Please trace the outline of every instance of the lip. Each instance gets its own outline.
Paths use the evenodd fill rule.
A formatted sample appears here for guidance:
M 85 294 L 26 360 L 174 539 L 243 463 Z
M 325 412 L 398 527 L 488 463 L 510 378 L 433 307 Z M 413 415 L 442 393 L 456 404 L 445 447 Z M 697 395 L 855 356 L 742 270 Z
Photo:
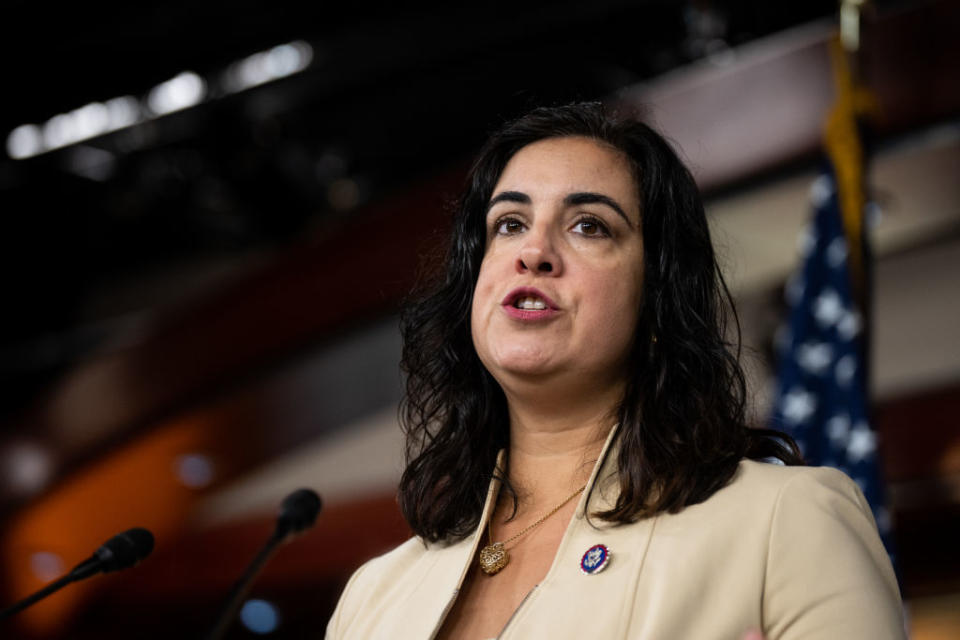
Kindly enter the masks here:
M 516 319 L 523 321 L 535 321 L 547 319 L 557 314 L 560 310 L 556 303 L 541 291 L 533 287 L 520 287 L 511 291 L 501 302 L 501 306 L 508 315 Z M 513 306 L 517 299 L 526 297 L 536 297 L 543 300 L 547 308 L 540 310 L 529 310 L 519 309 Z

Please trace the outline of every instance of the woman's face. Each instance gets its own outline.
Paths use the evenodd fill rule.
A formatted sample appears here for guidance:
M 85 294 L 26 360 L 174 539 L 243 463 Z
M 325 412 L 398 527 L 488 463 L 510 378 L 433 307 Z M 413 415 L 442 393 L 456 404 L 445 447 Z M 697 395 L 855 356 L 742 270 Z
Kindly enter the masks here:
M 524 147 L 510 159 L 494 189 L 486 217 L 486 248 L 473 298 L 471 321 L 473 343 L 482 362 L 503 387 L 516 380 L 548 380 L 554 377 L 582 381 L 585 386 L 620 383 L 625 377 L 625 366 L 638 318 L 643 280 L 643 241 L 640 219 L 639 191 L 624 153 L 584 137 L 548 138 Z

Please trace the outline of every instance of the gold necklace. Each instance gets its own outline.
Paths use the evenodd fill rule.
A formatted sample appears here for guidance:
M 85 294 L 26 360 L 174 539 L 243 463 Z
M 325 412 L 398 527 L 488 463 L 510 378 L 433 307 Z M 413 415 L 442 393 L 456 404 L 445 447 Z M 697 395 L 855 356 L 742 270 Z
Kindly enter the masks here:
M 482 548 L 479 555 L 479 562 L 481 570 L 488 575 L 495 575 L 509 563 L 510 557 L 505 545 L 517 539 L 542 523 L 557 512 L 570 501 L 585 490 L 586 485 L 584 485 L 539 519 L 516 534 L 501 542 L 492 542 L 492 530 L 491 524 L 492 516 L 488 521 L 488 539 L 491 543 Z

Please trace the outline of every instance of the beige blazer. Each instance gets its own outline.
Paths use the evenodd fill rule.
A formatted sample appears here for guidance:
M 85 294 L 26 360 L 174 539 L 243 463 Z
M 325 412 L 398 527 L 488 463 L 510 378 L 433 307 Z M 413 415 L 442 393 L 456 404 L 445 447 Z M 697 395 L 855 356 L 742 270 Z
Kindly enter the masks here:
M 612 526 L 583 515 L 609 506 L 616 500 L 615 451 L 601 468 L 594 469 L 591 484 L 598 483 L 587 507 L 585 491 L 560 545 L 553 564 L 542 582 L 530 592 L 498 637 L 504 640 L 624 638 L 648 640 L 740 640 L 747 629 L 761 628 L 769 640 L 880 640 L 905 638 L 900 597 L 895 578 L 869 509 L 858 487 L 844 473 L 828 468 L 791 467 L 748 461 L 741 462 L 732 482 L 703 503 L 627 525 Z M 350 579 L 327 629 L 326 640 L 427 639 L 435 637 L 476 555 L 499 486 L 495 481 L 490 488 L 480 524 L 471 537 L 453 544 L 426 544 L 416 537 L 364 565 Z M 602 572 L 588 575 L 580 570 L 581 556 L 596 543 L 608 546 L 611 560 Z

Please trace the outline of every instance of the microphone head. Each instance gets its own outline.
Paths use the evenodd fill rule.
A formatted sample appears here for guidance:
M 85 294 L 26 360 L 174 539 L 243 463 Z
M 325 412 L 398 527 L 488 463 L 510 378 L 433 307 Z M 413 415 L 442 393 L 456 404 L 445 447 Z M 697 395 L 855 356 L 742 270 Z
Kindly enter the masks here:
M 94 555 L 99 562 L 99 569 L 105 573 L 135 566 L 143 559 L 150 554 L 154 546 L 154 538 L 151 532 L 143 528 L 133 528 L 114 536 L 97 549 Z
M 306 488 L 301 488 L 290 494 L 283 500 L 277 522 L 277 534 L 284 537 L 293 534 L 298 534 L 312 527 L 316 520 L 321 508 L 321 498 L 313 491 Z

